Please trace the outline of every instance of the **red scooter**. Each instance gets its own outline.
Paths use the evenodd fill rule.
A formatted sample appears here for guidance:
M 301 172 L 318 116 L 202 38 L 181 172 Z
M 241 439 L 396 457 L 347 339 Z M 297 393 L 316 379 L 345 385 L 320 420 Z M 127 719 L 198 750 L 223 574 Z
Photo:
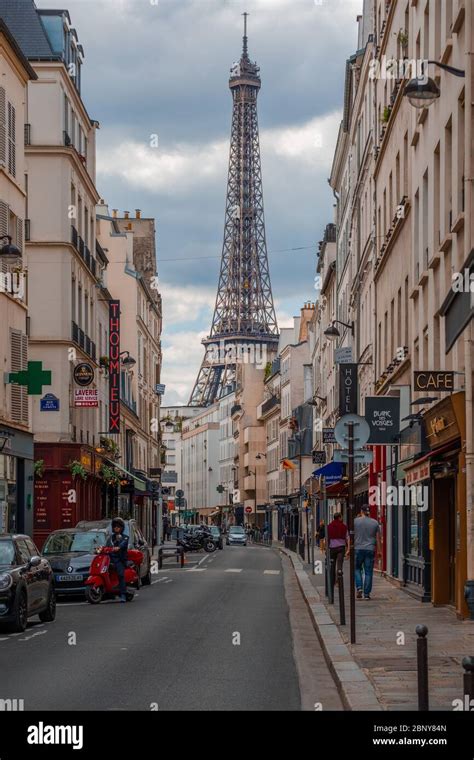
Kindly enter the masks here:
M 88 578 L 85 583 L 86 587 L 86 597 L 89 603 L 94 604 L 98 604 L 106 598 L 112 598 L 120 594 L 118 576 L 111 562 L 110 556 L 114 550 L 112 547 L 102 547 L 96 551 L 98 556 L 93 559 L 90 569 Z M 139 585 L 139 576 L 137 571 L 143 560 L 143 556 L 142 552 L 134 549 L 127 550 L 127 565 L 125 571 L 125 581 L 127 585 Z M 134 597 L 133 591 L 127 589 L 126 596 L 127 602 L 132 601 Z

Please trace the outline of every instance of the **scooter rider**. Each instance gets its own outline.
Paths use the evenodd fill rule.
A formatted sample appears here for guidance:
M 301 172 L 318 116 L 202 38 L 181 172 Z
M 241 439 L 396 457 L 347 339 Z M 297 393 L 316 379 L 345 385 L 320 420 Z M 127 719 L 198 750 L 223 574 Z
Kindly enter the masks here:
M 119 578 L 120 602 L 126 602 L 126 585 L 124 576 L 127 562 L 128 540 L 128 536 L 124 535 L 125 524 L 122 518 L 117 517 L 112 520 L 111 526 L 112 528 L 112 533 L 107 540 L 106 547 L 113 547 L 113 552 L 109 557 Z

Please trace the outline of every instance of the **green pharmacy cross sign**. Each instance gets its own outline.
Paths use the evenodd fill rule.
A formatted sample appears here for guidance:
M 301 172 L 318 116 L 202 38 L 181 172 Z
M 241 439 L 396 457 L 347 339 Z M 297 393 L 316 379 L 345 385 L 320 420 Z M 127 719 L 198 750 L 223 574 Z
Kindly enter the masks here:
M 52 383 L 52 372 L 49 370 L 43 370 L 41 361 L 32 361 L 28 363 L 28 369 L 13 373 L 9 373 L 9 383 L 15 383 L 23 386 L 27 386 L 28 391 L 28 395 L 41 395 L 43 392 L 43 385 L 50 386 Z

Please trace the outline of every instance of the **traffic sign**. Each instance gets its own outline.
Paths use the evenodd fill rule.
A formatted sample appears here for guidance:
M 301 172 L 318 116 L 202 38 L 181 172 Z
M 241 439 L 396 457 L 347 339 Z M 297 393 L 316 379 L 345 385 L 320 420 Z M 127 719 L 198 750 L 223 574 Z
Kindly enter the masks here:
M 176 492 L 176 496 L 179 500 L 180 499 L 184 496 L 184 491 L 180 489 L 179 488 Z
M 355 414 L 346 414 L 337 421 L 334 432 L 337 443 L 343 448 L 347 448 L 349 431 L 348 430 L 348 426 L 351 422 L 354 426 L 353 430 L 354 436 L 354 449 L 356 450 L 362 448 L 368 441 L 370 437 L 370 428 L 365 418 Z
M 251 514 L 253 511 L 252 507 L 248 506 L 245 509 L 245 511 L 247 514 Z
M 354 459 L 357 463 L 366 464 L 371 464 L 373 461 L 373 451 L 354 450 Z M 348 462 L 349 457 L 349 453 L 347 449 L 337 450 L 334 452 L 333 461 L 337 462 L 344 463 Z

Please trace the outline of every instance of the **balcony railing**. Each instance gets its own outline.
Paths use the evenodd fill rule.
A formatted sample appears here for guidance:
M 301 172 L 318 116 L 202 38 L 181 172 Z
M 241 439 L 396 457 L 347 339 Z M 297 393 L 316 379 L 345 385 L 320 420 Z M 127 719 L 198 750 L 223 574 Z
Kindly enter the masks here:
M 24 145 L 26 146 L 30 146 L 31 144 L 31 124 L 25 124 L 24 127 Z
M 76 343 L 90 358 L 96 361 L 96 345 L 73 320 L 72 322 L 71 335 L 72 341 Z
M 76 228 L 72 224 L 71 229 L 71 241 L 76 250 L 79 254 L 92 275 L 96 278 L 97 276 L 97 263 L 82 237 L 80 237 Z

